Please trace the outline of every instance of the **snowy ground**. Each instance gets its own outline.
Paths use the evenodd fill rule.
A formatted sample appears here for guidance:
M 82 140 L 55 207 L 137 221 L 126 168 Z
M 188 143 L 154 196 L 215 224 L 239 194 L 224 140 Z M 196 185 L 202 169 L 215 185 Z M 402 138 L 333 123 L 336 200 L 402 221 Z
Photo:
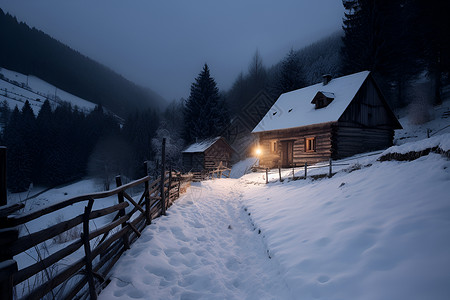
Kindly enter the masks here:
M 143 235 L 118 263 L 113 272 L 112 283 L 100 294 L 100 299 L 450 299 L 450 163 L 447 158 L 433 153 L 411 162 L 376 162 L 380 154 L 351 160 L 352 166 L 344 168 L 333 177 L 314 181 L 310 179 L 304 180 L 264 183 L 261 173 L 251 173 L 239 179 L 222 179 L 198 183 L 170 209 L 167 216 L 156 220 L 144 231 Z M 418 142 L 416 148 L 420 148 L 423 143 Z M 450 139 L 450 135 L 445 135 L 444 140 Z
M 106 290 L 102 292 L 100 299 L 131 299 L 135 298 L 156 299 L 285 299 L 291 298 L 284 280 L 280 275 L 279 266 L 275 261 L 268 258 L 267 250 L 260 235 L 253 227 L 243 204 L 242 192 L 239 180 L 231 179 L 193 184 L 186 196 L 179 200 L 170 208 L 167 216 L 155 220 L 143 233 L 141 237 L 125 255 L 115 269 L 112 282 Z

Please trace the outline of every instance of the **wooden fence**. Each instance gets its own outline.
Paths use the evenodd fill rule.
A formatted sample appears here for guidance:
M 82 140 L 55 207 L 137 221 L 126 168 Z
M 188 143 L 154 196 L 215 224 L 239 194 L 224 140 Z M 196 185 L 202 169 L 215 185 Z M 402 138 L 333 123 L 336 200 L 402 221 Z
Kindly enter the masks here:
M 1 207 L 0 212 L 0 290 L 1 299 L 14 299 L 14 287 L 38 274 L 41 274 L 63 259 L 70 261 L 69 265 L 27 292 L 21 299 L 40 299 L 47 296 L 52 299 L 76 299 L 85 298 L 96 299 L 98 293 L 108 282 L 108 273 L 120 257 L 141 234 L 142 230 L 151 223 L 154 218 L 165 214 L 166 209 L 179 197 L 183 184 L 192 181 L 192 175 L 182 175 L 176 172 L 163 171 L 160 177 L 154 181 L 148 176 L 123 185 L 120 175 L 116 177 L 116 188 L 109 191 L 88 194 L 74 197 L 38 210 L 16 216 L 10 214 L 24 206 L 16 205 Z M 26 267 L 19 269 L 13 257 L 44 242 L 72 229 L 79 225 L 83 227 L 81 236 L 69 245 Z M 83 213 L 42 230 L 18 237 L 18 227 L 80 202 L 85 202 L 86 206 Z M 93 210 L 93 203 L 112 196 L 117 196 L 117 204 L 97 210 Z M 112 221 L 100 228 L 91 228 L 90 221 L 110 214 Z M 55 290 L 71 278 L 75 282 L 66 288 L 64 294 L 55 296 Z M 139 197 L 132 198 L 130 190 L 139 187 L 143 190 Z M 74 255 L 76 251 L 80 252 L 83 247 L 82 257 Z M 96 238 L 96 243 L 92 240 Z
M 193 177 L 193 181 L 200 181 L 213 179 L 224 178 L 230 178 L 231 173 L 231 169 L 223 166 L 220 166 L 215 169 L 207 170 L 200 172 L 195 172 L 191 173 Z

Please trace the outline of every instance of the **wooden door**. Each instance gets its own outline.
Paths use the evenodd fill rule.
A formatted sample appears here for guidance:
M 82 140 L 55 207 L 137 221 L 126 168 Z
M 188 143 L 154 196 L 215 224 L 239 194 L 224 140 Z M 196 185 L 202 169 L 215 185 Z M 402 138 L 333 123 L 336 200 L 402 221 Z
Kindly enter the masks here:
M 289 167 L 293 165 L 293 141 L 282 141 L 281 144 L 281 157 L 282 167 Z

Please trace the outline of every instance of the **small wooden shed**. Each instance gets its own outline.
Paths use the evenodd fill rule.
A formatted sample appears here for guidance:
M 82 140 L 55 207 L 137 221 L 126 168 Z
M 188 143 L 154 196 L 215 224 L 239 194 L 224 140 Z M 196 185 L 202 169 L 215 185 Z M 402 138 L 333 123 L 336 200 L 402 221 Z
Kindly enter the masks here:
M 224 167 L 230 167 L 230 161 L 234 151 L 230 145 L 226 141 L 223 137 L 216 137 L 203 140 L 190 145 L 182 152 L 183 160 L 183 166 L 185 171 L 190 171 L 197 172 L 205 170 L 211 170 L 217 168 L 221 162 Z
M 283 94 L 282 94 L 261 121 L 251 132 L 257 136 L 260 149 L 260 164 L 269 167 L 281 166 L 285 167 L 315 163 L 330 159 L 337 159 L 369 151 L 387 148 L 393 144 L 394 129 L 402 129 L 401 125 L 389 107 L 369 71 L 365 71 L 334 79 L 330 79 L 330 75 L 324 76 L 324 82 Z

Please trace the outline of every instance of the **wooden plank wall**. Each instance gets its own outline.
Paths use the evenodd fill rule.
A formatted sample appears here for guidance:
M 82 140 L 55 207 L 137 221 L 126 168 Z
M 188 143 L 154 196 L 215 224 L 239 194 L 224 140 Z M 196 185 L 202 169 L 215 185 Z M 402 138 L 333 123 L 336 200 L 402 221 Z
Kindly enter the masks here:
M 392 129 L 390 130 L 371 128 L 345 127 L 341 126 L 336 128 L 333 137 L 333 159 L 338 159 L 354 155 L 360 153 L 384 149 L 392 145 L 394 133 Z
M 232 152 L 229 146 L 221 139 L 216 142 L 209 148 L 204 152 L 204 168 L 208 170 L 211 169 L 217 168 L 221 162 L 224 167 L 230 166 L 230 163 Z
M 204 154 L 202 153 L 183 153 L 183 166 L 184 170 L 188 172 L 191 171 L 199 171 L 203 170 L 204 166 Z
M 374 84 L 373 80 L 369 78 L 359 91 L 352 102 L 339 119 L 338 125 L 333 128 L 333 158 L 341 158 L 353 155 L 359 153 L 383 149 L 392 146 L 393 142 L 395 122 L 389 108 L 386 105 L 381 98 L 382 96 Z
M 393 128 L 394 126 L 391 114 L 388 110 L 389 109 L 381 99 L 382 96 L 375 86 L 372 80 L 367 80 L 358 92 L 352 102 L 339 119 L 340 126 L 363 127 L 384 129 L 388 130 Z
M 283 149 L 280 149 L 282 144 L 279 142 L 283 141 L 294 140 L 293 149 L 293 161 L 294 165 L 302 165 L 306 162 L 309 164 L 327 160 L 331 157 L 332 145 L 332 123 L 324 123 L 326 124 L 321 124 L 290 129 L 259 133 L 260 146 L 263 154 L 261 155 L 260 164 L 265 167 L 277 167 L 280 159 L 280 154 Z M 305 152 L 305 137 L 316 137 L 316 151 L 312 152 Z M 271 153 L 270 148 L 270 142 L 277 139 L 279 148 L 277 153 Z

